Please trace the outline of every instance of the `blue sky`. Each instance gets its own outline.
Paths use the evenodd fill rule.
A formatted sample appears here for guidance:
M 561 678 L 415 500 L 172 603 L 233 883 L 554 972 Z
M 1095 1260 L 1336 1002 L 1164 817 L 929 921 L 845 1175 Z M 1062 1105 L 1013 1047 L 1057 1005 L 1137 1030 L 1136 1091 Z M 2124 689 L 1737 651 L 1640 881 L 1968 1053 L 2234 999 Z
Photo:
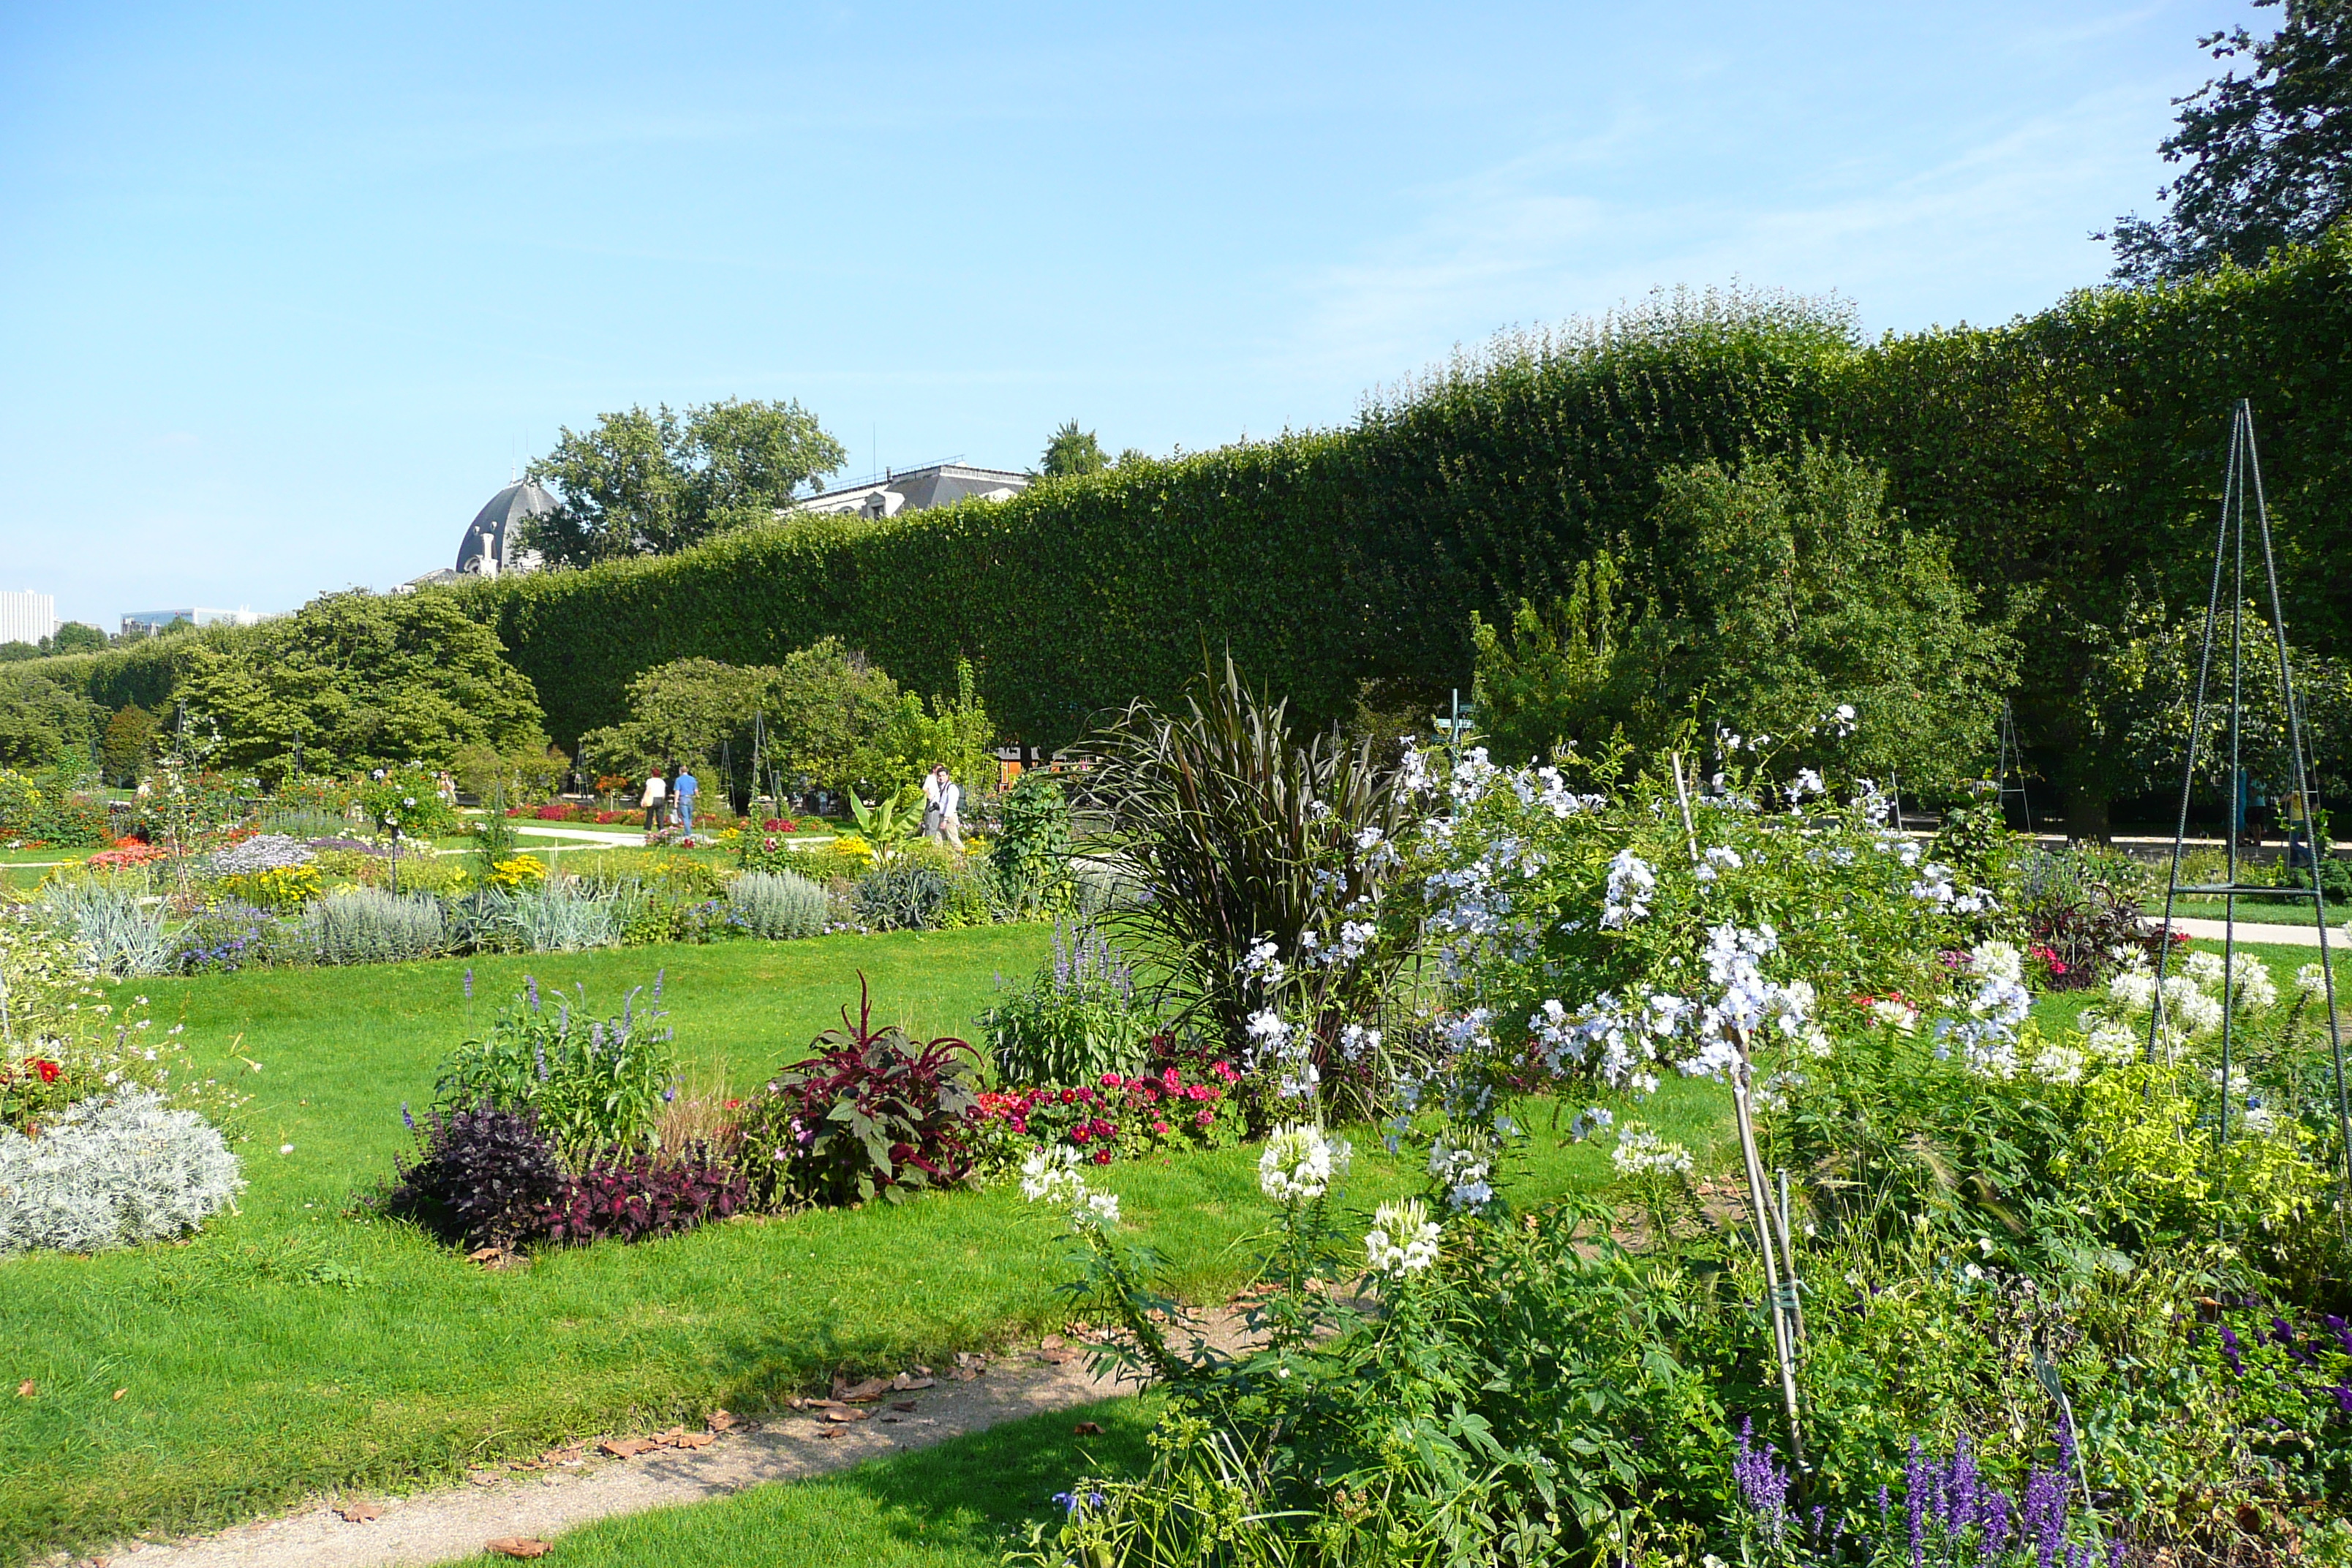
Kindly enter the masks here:
M 1599 312 L 1658 286 L 1745 284 L 1845 296 L 1868 331 L 2007 319 L 2105 276 L 2107 255 L 2086 233 L 2153 198 L 2173 99 L 2210 73 L 2196 36 L 2263 13 L 2239 0 L 2138 4 L 1381 5 L 1020 6 L 827 5 L 0 6 L 0 586 L 56 592 L 62 615 L 110 626 L 122 611 L 194 604 L 279 611 L 325 589 L 392 584 L 452 561 L 464 523 L 520 463 L 608 408 L 736 396 L 798 397 L 847 444 L 855 470 L 942 458 L 1025 468 L 1065 417 L 1154 454 L 1347 420 L 1365 395 L 1498 331 Z

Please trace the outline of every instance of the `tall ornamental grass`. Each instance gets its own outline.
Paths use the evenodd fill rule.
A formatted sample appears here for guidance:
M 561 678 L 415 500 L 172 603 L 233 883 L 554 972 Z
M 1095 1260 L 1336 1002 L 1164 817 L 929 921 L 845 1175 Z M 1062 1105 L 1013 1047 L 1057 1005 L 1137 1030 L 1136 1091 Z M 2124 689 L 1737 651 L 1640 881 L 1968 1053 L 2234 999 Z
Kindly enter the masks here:
M 787 871 L 756 871 L 744 873 L 729 885 L 727 895 L 731 918 L 751 934 L 770 940 L 801 939 L 823 933 L 830 903 L 825 890 L 812 880 Z
M 442 905 L 429 893 L 395 894 L 382 889 L 362 887 L 334 891 L 305 909 L 300 921 L 300 945 L 321 965 L 396 962 L 434 957 L 450 949 L 450 935 Z

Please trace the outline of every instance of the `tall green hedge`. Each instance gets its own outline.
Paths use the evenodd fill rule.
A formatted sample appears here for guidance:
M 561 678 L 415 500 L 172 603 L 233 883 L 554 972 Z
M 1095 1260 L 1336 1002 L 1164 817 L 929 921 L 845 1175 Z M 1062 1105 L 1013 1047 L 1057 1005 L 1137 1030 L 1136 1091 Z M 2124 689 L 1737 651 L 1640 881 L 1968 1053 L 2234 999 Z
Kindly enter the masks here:
M 2118 775 L 2084 691 L 2090 653 L 2135 596 L 2200 607 L 2231 401 L 2254 399 L 2295 640 L 2327 652 L 2352 652 L 2352 590 L 2337 565 L 2352 532 L 2352 231 L 2258 268 L 2145 290 L 2086 289 L 2018 321 L 1861 341 L 1837 313 L 1773 296 L 1667 296 L 1585 331 L 1509 339 L 1372 404 L 1349 426 L 1041 483 L 1005 503 L 972 502 L 879 522 L 814 518 L 734 535 L 672 557 L 485 582 L 458 591 L 536 686 L 559 741 L 618 720 L 628 678 L 681 656 L 769 664 L 827 634 L 842 637 L 912 688 L 948 690 L 959 656 L 975 661 L 987 706 L 1023 741 L 1051 747 L 1134 695 L 1170 698 L 1226 647 L 1250 676 L 1318 721 L 1339 715 L 1365 678 L 1404 677 L 1438 690 L 1470 680 L 1469 616 L 1563 590 L 1576 563 L 1606 543 L 1637 555 L 1664 467 L 1835 440 L 1884 463 L 1911 523 L 1941 533 L 1989 605 L 2028 605 L 2022 719 L 2069 788 L 2069 809 L 2094 825 Z M 168 641 L 72 661 L 100 704 L 162 701 L 173 676 Z

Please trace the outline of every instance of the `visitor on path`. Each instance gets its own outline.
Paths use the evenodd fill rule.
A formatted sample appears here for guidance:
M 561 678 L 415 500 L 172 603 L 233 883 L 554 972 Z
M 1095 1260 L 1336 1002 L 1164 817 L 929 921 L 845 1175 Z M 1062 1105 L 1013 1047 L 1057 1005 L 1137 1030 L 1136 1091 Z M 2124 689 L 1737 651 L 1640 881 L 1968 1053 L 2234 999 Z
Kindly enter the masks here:
M 675 816 L 682 833 L 689 835 L 693 832 L 693 814 L 699 784 L 688 766 L 680 768 L 672 793 L 675 807 Z
M 960 823 L 961 787 L 941 765 L 936 771 L 939 786 L 939 822 L 940 837 L 960 852 L 963 847 Z
M 660 828 L 667 797 L 667 782 L 661 770 L 656 769 L 648 774 L 640 801 L 646 814 L 645 827 L 648 836 Z
M 940 787 L 946 772 L 943 767 L 936 766 L 923 776 L 922 790 L 925 802 L 920 830 L 922 838 L 935 841 L 940 837 L 942 815 Z

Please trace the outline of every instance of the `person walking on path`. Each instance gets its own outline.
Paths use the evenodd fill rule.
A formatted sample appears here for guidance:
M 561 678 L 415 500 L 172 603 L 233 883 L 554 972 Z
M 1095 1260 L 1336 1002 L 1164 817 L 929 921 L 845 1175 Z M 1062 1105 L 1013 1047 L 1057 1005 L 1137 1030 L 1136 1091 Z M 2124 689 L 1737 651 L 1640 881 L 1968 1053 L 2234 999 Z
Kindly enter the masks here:
M 676 818 L 683 834 L 691 835 L 693 828 L 693 814 L 699 784 L 689 766 L 680 768 L 672 790 Z
M 961 788 L 942 765 L 934 770 L 938 786 L 939 836 L 959 852 L 963 849 L 960 816 Z
M 661 770 L 657 768 L 650 772 L 644 787 L 640 804 L 646 812 L 645 826 L 649 837 L 660 828 L 667 796 L 667 783 Z

